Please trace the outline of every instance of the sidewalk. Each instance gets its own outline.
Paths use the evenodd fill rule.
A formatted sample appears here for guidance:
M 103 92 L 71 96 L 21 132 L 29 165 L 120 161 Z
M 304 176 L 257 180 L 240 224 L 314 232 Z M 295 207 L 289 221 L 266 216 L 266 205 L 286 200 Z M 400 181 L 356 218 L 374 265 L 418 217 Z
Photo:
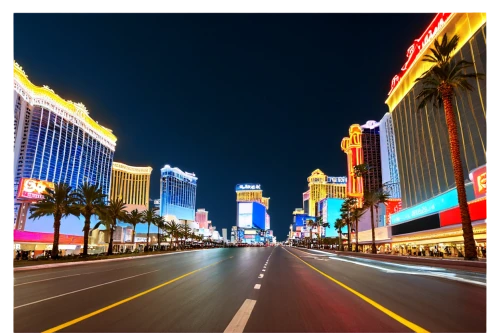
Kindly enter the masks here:
M 462 258 L 442 258 L 428 257 L 406 256 L 387 254 L 376 254 L 356 252 L 339 251 L 326 249 L 308 249 L 310 250 L 321 251 L 331 253 L 342 256 L 360 257 L 373 260 L 377 260 L 391 262 L 405 262 L 413 264 L 447 268 L 454 269 L 459 269 L 480 272 L 486 272 L 487 263 L 485 259 L 480 259 L 477 261 L 466 261 Z M 302 249 L 301 247 L 296 249 Z
M 62 261 L 55 263 L 35 265 L 31 265 L 18 267 L 14 267 L 13 271 L 16 272 L 20 271 L 35 270 L 50 268 L 80 265 L 101 263 L 111 261 L 115 261 L 130 260 L 146 258 L 161 256 L 195 252 L 200 251 L 207 250 L 205 249 L 199 249 L 197 250 L 189 250 L 172 252 L 153 254 L 147 255 L 133 256 L 118 258 L 107 258 L 87 260 L 77 260 L 68 262 Z

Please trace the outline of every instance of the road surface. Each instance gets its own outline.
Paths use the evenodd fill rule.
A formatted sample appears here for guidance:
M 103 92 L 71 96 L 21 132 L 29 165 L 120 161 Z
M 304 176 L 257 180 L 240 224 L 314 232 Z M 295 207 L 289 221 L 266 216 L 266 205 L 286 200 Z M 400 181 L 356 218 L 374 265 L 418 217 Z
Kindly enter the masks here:
M 164 255 L 124 261 L 113 261 L 83 265 L 17 272 L 14 275 L 14 332 L 413 332 L 486 332 L 486 291 L 484 274 L 455 271 L 439 271 L 439 276 L 432 275 L 436 271 L 406 267 L 389 266 L 373 261 L 339 260 L 330 254 L 286 247 L 238 248 L 214 249 Z

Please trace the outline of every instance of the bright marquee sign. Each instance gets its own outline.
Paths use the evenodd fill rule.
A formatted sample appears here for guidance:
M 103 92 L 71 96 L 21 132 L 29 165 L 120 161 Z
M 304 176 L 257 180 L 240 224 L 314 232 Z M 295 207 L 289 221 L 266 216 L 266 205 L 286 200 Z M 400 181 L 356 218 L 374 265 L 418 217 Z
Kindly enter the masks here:
M 19 184 L 18 193 L 17 198 L 21 200 L 31 200 L 35 201 L 42 200 L 44 197 L 43 193 L 47 193 L 46 188 L 54 189 L 54 183 L 46 181 L 30 178 L 22 178 Z
M 261 185 L 259 184 L 239 184 L 237 185 L 236 186 L 236 191 L 254 190 L 261 190 Z
M 408 48 L 406 54 L 407 60 L 401 69 L 401 72 L 397 75 L 394 76 L 391 82 L 391 89 L 388 94 L 389 96 L 392 93 L 408 70 L 414 63 L 417 57 L 430 43 L 434 38 L 441 30 L 444 26 L 446 22 L 450 17 L 452 13 L 438 13 L 431 23 L 421 36 L 419 39 L 414 40 L 413 44 Z

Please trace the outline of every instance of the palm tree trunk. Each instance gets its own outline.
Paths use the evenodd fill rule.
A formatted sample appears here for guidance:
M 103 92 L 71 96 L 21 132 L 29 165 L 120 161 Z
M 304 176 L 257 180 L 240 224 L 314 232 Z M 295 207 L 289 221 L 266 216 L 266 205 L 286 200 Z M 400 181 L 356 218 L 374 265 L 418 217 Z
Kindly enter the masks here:
M 169 235 L 170 239 L 170 250 L 172 250 L 173 236 L 172 234 Z
M 85 218 L 84 231 L 84 242 L 83 255 L 86 256 L 88 255 L 88 243 L 89 239 L 90 223 L 90 216 L 86 216 Z
M 358 222 L 359 222 L 357 218 L 355 221 L 355 225 L 356 231 L 355 229 L 356 237 L 356 250 L 354 251 L 359 252 L 359 245 L 358 228 Z
M 473 235 L 473 230 L 470 217 L 466 195 L 463 170 L 461 159 L 460 145 L 459 141 L 458 132 L 455 115 L 453 109 L 452 103 L 453 91 L 451 86 L 440 86 L 439 89 L 442 95 L 448 132 L 451 156 L 455 179 L 457 189 L 460 212 L 461 217 L 464 242 L 464 260 L 477 260 L 477 252 Z
M 371 223 L 372 239 L 372 252 L 373 254 L 377 254 L 377 251 L 375 243 L 374 221 L 373 210 L 373 205 L 370 206 L 371 219 Z
M 133 227 L 132 242 L 132 243 L 135 247 L 135 232 L 136 226 L 134 223 Z
M 338 235 L 339 240 L 338 245 L 338 249 L 341 250 L 342 246 L 342 241 L 341 236 L 342 236 L 341 232 L 341 228 L 340 227 L 338 231 L 339 233 L 339 237 Z M 343 252 L 343 249 L 342 250 Z
M 57 259 L 59 256 L 59 248 L 58 250 L 60 231 L 60 227 L 61 221 L 60 223 L 61 218 L 55 216 L 54 219 L 54 236 L 52 249 L 52 253 L 51 255 L 53 259 Z
M 151 222 L 148 222 L 148 227 L 147 238 L 146 253 L 149 249 L 149 242 L 150 226 Z
M 107 254 L 110 255 L 114 254 L 113 253 L 113 243 L 114 225 L 116 224 L 116 220 L 114 224 L 110 228 L 110 240 L 109 242 Z
M 348 234 L 348 251 L 351 251 L 351 226 L 349 221 L 347 222 Z
M 160 228 L 158 225 L 158 230 L 157 234 L 158 238 L 158 252 L 160 249 L 161 244 L 160 237 Z

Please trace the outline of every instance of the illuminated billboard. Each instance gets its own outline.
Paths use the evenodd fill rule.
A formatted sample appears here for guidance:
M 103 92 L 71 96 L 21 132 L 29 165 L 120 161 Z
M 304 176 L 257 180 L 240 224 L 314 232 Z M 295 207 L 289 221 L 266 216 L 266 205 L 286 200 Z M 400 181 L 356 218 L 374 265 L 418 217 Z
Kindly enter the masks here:
M 35 201 L 40 200 L 44 198 L 43 194 L 46 193 L 46 188 L 54 189 L 54 183 L 46 181 L 30 178 L 21 178 L 19 185 L 17 199 L 22 200 L 31 200 Z
M 243 228 L 252 228 L 252 221 L 253 203 L 249 202 L 250 203 L 238 203 L 238 227 Z
M 261 190 L 261 186 L 260 184 L 250 183 L 247 183 L 243 184 L 237 184 L 235 190 L 238 191 L 246 191 L 257 190 Z
M 266 213 L 265 218 L 265 230 L 269 230 L 270 228 L 270 218 L 269 214 Z
M 266 211 L 265 206 L 259 203 L 255 202 L 239 202 L 238 205 L 238 227 L 248 229 L 254 228 L 261 229 L 265 229 Z
M 485 165 L 471 171 L 469 175 L 470 180 L 473 182 L 474 191 L 475 195 L 475 198 L 479 198 L 485 196 L 487 191 L 486 190 L 486 165 Z

